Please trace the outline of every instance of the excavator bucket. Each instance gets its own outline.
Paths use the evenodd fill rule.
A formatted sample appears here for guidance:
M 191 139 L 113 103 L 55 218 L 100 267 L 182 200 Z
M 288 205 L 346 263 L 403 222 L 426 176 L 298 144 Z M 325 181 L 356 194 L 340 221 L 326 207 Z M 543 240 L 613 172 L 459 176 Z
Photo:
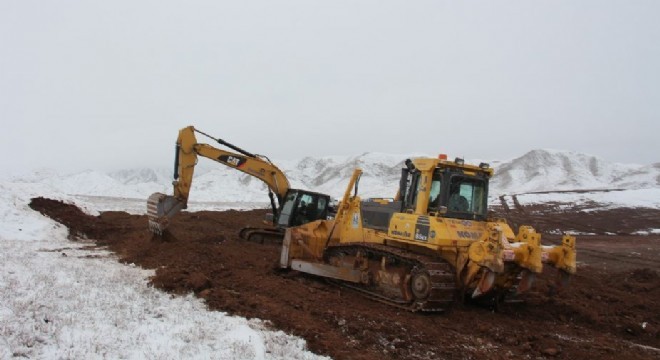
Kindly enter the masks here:
M 147 203 L 147 214 L 149 222 L 149 230 L 156 235 L 162 235 L 162 234 L 169 224 L 169 219 L 185 207 L 184 203 L 176 198 L 168 195 L 156 192 L 149 197 Z

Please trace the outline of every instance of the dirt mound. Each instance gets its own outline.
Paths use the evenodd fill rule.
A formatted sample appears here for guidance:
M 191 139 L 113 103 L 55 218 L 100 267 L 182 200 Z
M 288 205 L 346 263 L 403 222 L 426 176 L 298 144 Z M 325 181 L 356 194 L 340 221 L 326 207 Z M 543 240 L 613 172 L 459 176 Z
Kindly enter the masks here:
M 660 268 L 660 238 L 627 236 L 583 237 L 578 238 L 578 274 L 563 293 L 553 297 L 546 295 L 554 275 L 549 269 L 525 303 L 504 305 L 496 312 L 489 308 L 461 305 L 444 314 L 413 314 L 370 301 L 351 291 L 334 286 L 314 277 L 275 269 L 280 247 L 241 242 L 236 235 L 242 226 L 259 226 L 266 210 L 183 213 L 173 220 L 168 234 L 163 238 L 154 237 L 146 230 L 147 218 L 119 212 L 105 212 L 97 217 L 87 216 L 74 206 L 38 197 L 31 202 L 32 208 L 65 224 L 77 235 L 84 235 L 116 252 L 121 260 L 157 270 L 151 281 L 155 287 L 174 293 L 193 292 L 205 300 L 209 308 L 251 318 L 256 317 L 269 321 L 273 327 L 305 338 L 312 351 L 339 359 L 430 359 L 435 358 L 466 359 L 551 358 L 646 359 L 660 356 L 660 342 L 660 281 L 657 272 Z M 543 241 L 558 241 L 551 237 Z
M 100 218 L 88 215 L 75 206 L 62 202 L 64 201 L 47 199 L 42 197 L 32 198 L 29 207 L 37 211 L 44 215 L 49 217 L 60 223 L 66 225 L 70 231 L 71 238 L 80 237 L 101 238 L 109 231 L 111 231 L 112 225 L 104 222 Z

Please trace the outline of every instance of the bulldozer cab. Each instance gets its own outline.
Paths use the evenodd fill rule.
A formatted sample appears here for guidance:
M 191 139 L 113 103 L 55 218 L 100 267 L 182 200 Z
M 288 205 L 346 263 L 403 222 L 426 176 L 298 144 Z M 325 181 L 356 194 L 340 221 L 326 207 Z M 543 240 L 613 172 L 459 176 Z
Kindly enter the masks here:
M 427 172 L 411 168 L 403 168 L 402 173 L 400 194 L 403 194 L 401 212 L 428 214 L 436 214 L 445 217 L 470 220 L 486 220 L 487 210 L 488 180 L 490 173 L 465 169 L 460 166 L 447 166 L 440 162 L 435 168 Z M 430 185 L 427 181 L 426 177 L 430 177 Z M 420 204 L 428 204 L 420 209 Z
M 290 189 L 287 193 L 280 207 L 276 221 L 277 228 L 285 228 L 305 224 L 317 220 L 325 220 L 329 214 L 330 197 L 328 195 L 297 189 Z
M 482 178 L 461 174 L 450 174 L 450 175 L 438 174 L 437 181 L 441 184 L 437 187 L 441 190 L 434 200 L 429 202 L 428 212 L 439 212 L 441 207 L 446 208 L 445 216 L 455 218 L 477 220 L 486 220 L 487 210 L 487 180 Z M 442 187 L 443 177 L 445 178 L 445 184 L 444 188 Z

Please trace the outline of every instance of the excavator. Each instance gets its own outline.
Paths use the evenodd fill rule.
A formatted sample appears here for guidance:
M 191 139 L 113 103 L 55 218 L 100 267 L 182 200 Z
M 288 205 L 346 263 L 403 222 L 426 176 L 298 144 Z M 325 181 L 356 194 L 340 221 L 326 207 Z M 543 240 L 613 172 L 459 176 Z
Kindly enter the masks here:
M 299 189 L 292 189 L 288 180 L 284 173 L 265 156 L 251 153 L 221 139 L 215 138 L 190 126 L 180 129 L 176 143 L 173 189 L 173 196 L 157 192 L 149 196 L 147 203 L 149 230 L 156 235 L 162 235 L 169 225 L 171 218 L 182 210 L 187 208 L 189 195 L 192 185 L 194 171 L 199 156 L 207 158 L 257 178 L 267 184 L 272 212 L 266 219 L 273 225 L 265 228 L 249 227 L 241 229 L 239 235 L 242 239 L 259 242 L 281 243 L 285 228 L 305 224 L 311 221 L 325 219 L 334 215 L 330 195 Z M 195 133 L 203 135 L 235 151 L 226 151 L 197 141 Z
M 541 235 L 530 226 L 520 226 L 516 234 L 504 219 L 490 218 L 487 211 L 488 184 L 494 170 L 488 164 L 468 165 L 460 157 L 450 162 L 445 154 L 436 158 L 407 159 L 402 171 L 397 194 L 393 199 L 379 198 L 361 199 L 358 195 L 358 185 L 362 170 L 355 169 L 333 219 L 321 219 L 286 229 L 279 260 L 279 267 L 323 277 L 355 290 L 372 299 L 411 311 L 445 311 L 457 302 L 472 300 L 497 306 L 503 302 L 521 301 L 519 296 L 529 290 L 546 265 L 557 270 L 552 288 L 558 291 L 566 286 L 570 277 L 576 273 L 576 238 L 564 234 L 559 245 L 541 245 Z

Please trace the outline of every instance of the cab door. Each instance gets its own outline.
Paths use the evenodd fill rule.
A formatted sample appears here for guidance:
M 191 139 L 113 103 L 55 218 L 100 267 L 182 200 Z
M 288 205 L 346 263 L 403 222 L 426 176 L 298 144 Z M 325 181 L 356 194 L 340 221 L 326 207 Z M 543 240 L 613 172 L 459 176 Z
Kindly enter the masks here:
M 288 193 L 282 206 L 278 220 L 278 227 L 286 227 L 302 225 L 312 221 L 326 218 L 329 199 L 329 197 L 324 195 L 291 189 Z

